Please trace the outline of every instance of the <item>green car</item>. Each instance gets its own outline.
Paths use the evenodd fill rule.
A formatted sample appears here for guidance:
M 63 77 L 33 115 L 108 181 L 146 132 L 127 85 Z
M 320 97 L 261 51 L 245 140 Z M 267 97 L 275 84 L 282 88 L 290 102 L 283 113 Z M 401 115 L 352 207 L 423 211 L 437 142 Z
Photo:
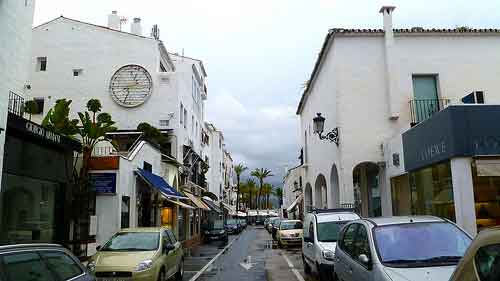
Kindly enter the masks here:
M 175 237 L 169 228 L 161 227 L 155 228 L 138 228 L 124 229 L 118 232 L 107 242 L 101 247 L 97 247 L 98 252 L 90 258 L 87 268 L 94 274 L 98 281 L 124 280 L 145 281 L 163 281 L 175 276 L 176 280 L 182 280 L 184 271 L 183 262 L 183 250 L 181 244 Z

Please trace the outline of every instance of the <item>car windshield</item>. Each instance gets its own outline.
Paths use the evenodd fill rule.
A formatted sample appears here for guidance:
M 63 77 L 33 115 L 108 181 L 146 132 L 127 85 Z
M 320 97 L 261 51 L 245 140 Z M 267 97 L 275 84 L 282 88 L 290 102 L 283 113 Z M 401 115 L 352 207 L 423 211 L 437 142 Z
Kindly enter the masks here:
M 378 252 L 382 262 L 390 266 L 399 267 L 415 267 L 445 265 L 457 264 L 471 242 L 471 239 L 462 231 L 452 224 L 443 222 L 444 223 L 415 223 L 400 225 L 392 225 L 377 227 L 374 230 L 374 238 Z
M 221 220 L 216 220 L 218 221 L 214 221 L 213 225 L 213 229 L 223 229 L 224 227 L 224 222 Z
M 102 247 L 101 251 L 153 251 L 158 249 L 159 245 L 159 232 L 120 232 L 113 237 Z
M 237 221 L 233 219 L 228 219 L 226 224 L 230 225 L 234 225 L 237 224 Z
M 284 221 L 286 222 L 281 222 L 280 227 L 281 230 L 287 230 L 298 229 L 302 229 L 303 227 L 302 223 L 300 222 L 288 222 Z
M 337 242 L 339 233 L 341 229 L 348 221 L 335 221 L 333 222 L 327 222 L 319 223 L 317 233 L 318 237 L 318 241 L 323 242 Z

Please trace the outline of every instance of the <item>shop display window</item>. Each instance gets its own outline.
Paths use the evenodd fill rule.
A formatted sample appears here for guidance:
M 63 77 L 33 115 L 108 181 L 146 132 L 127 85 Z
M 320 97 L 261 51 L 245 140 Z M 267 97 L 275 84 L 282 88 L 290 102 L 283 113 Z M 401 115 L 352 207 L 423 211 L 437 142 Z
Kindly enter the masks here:
M 491 161 L 487 164 L 474 165 L 472 170 L 473 174 L 474 200 L 475 202 L 476 222 L 478 230 L 486 227 L 490 227 L 500 225 L 500 174 L 499 170 L 494 168 L 495 164 Z M 499 164 L 500 160 L 498 160 Z

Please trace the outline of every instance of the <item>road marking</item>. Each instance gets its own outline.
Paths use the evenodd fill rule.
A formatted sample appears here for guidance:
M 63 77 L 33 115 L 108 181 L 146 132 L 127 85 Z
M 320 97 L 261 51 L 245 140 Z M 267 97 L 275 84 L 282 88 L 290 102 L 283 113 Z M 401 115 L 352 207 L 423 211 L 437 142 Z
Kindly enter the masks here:
M 247 256 L 247 257 L 244 261 L 240 263 L 240 267 L 241 266 L 247 270 L 247 271 L 253 267 L 254 263 L 251 262 L 251 256 Z
M 238 237 L 234 239 L 227 245 L 213 258 L 196 274 L 188 281 L 194 281 L 198 279 L 215 261 L 218 257 L 224 253 L 240 236 L 238 236 Z
M 292 262 L 290 260 L 286 255 L 287 254 L 282 253 L 282 255 L 286 261 L 289 267 L 295 275 L 299 281 L 305 281 L 301 274 L 299 272 L 294 266 Z

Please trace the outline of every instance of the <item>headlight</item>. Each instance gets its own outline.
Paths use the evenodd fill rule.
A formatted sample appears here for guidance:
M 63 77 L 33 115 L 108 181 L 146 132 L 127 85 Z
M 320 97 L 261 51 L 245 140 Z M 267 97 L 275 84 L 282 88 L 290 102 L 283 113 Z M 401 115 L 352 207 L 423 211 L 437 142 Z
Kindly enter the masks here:
M 222 230 L 218 233 L 220 234 L 224 234 L 225 232 L 226 231 Z
M 88 268 L 89 272 L 93 273 L 95 272 L 95 268 L 96 264 L 94 260 L 90 260 L 92 261 L 89 261 L 87 265 L 87 270 Z
M 327 260 L 333 261 L 334 259 L 334 252 L 333 252 L 329 250 L 326 250 L 322 251 L 322 253 L 323 257 Z
M 143 271 L 148 269 L 152 267 L 153 263 L 153 261 L 151 260 L 145 260 L 138 264 L 138 265 L 136 269 L 136 271 Z

